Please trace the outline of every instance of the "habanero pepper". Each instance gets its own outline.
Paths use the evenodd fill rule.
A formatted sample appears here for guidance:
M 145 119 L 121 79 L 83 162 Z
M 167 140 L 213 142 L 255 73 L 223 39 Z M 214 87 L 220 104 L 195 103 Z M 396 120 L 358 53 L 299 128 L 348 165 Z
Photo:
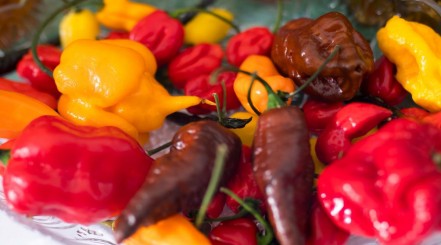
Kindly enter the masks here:
M 248 218 L 237 218 L 239 219 L 230 220 L 221 222 L 210 232 L 209 237 L 212 245 L 254 245 L 258 244 L 257 239 L 258 230 L 256 224 L 252 219 Z
M 33 98 L 42 102 L 50 107 L 50 108 L 55 109 L 57 108 L 57 100 L 51 95 L 47 93 L 37 90 L 27 83 L 23 83 L 10 80 L 3 78 L 0 77 L 0 90 L 4 90 L 12 92 L 20 93 Z
M 56 87 L 54 79 L 43 72 L 40 68 L 35 62 L 30 51 L 25 55 L 24 55 L 17 65 L 16 71 L 19 76 L 25 79 L 31 83 L 33 87 L 40 91 L 48 93 L 52 95 L 56 98 L 60 97 L 60 93 Z M 37 46 L 37 53 L 39 58 L 45 66 L 52 70 L 60 63 L 61 51 L 57 47 L 50 45 L 46 44 L 42 44 Z
M 106 39 L 129 39 L 130 32 L 129 34 L 129 32 L 121 31 L 109 31 L 109 33 L 103 38 Z
M 334 115 L 343 108 L 344 104 L 341 102 L 337 102 L 329 103 L 314 99 L 315 98 L 308 98 L 308 99 L 302 108 L 305 116 L 305 118 L 309 131 L 313 133 L 318 134 L 324 130 L 328 124 L 330 124 Z
M 153 161 L 136 141 L 116 127 L 105 127 L 97 128 L 85 126 L 77 126 L 59 117 L 49 116 L 42 116 L 32 121 L 14 142 L 10 159 L 3 177 L 3 185 L 8 206 L 18 213 L 29 215 L 48 215 L 57 217 L 67 222 L 90 224 L 118 215 L 142 185 Z
M 184 41 L 184 29 L 181 23 L 177 20 L 170 17 L 165 11 L 157 10 L 140 20 L 133 28 L 130 32 L 129 39 L 139 42 L 146 46 L 153 54 L 159 66 L 166 64 L 178 53 Z
M 99 33 L 99 24 L 94 14 L 90 10 L 86 9 L 73 9 L 63 17 L 60 23 L 59 28 L 59 34 L 62 47 L 65 48 L 74 41 L 82 39 L 91 39 L 95 40 Z
M 441 172 L 434 157 L 441 152 L 441 131 L 433 126 L 406 119 L 395 119 L 380 128 L 376 133 L 361 140 L 352 146 L 343 157 L 329 166 L 323 171 L 318 180 L 318 194 L 320 201 L 326 212 L 336 225 L 352 234 L 376 239 L 382 244 L 418 244 L 427 236 L 439 229 L 441 222 L 439 215 L 441 211 L 441 200 L 439 196 L 441 189 Z
M 219 217 L 222 212 L 224 208 L 226 199 L 226 195 L 223 193 L 219 192 L 215 194 L 208 207 L 207 206 L 206 216 L 211 219 L 214 219 Z
M 184 50 L 175 57 L 173 59 L 170 63 L 168 67 L 168 75 L 173 84 L 176 88 L 180 89 L 184 88 L 186 83 L 190 80 L 200 75 L 207 75 L 212 73 L 216 69 L 221 66 L 222 60 L 224 56 L 224 52 L 219 44 L 205 44 L 199 44 L 188 48 Z

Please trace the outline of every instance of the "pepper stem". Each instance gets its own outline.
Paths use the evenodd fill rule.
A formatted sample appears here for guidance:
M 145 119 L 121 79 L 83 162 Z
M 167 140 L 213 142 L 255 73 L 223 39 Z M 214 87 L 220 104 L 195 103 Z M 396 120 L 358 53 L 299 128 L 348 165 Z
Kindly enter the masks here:
M 217 151 L 213 170 L 211 178 L 206 191 L 203 198 L 202 202 L 196 217 L 195 224 L 196 227 L 200 227 L 204 220 L 207 209 L 218 187 L 223 171 L 225 163 L 228 150 L 227 146 L 224 144 L 222 144 L 217 147 Z
M 279 30 L 283 16 L 283 0 L 278 0 L 277 3 L 277 13 L 276 20 L 275 24 L 273 28 L 273 32 L 274 34 Z
M 434 154 L 433 152 L 432 159 L 433 161 L 438 168 L 441 169 L 441 153 L 439 152 L 435 152 Z
M 163 150 L 171 146 L 172 144 L 172 142 L 170 141 L 165 143 L 164 144 L 159 146 L 159 147 L 149 150 L 146 153 L 150 156 L 151 156 L 162 151 Z
M 5 166 L 7 166 L 8 163 L 10 158 L 10 150 L 0 150 L 0 163 L 4 165 Z

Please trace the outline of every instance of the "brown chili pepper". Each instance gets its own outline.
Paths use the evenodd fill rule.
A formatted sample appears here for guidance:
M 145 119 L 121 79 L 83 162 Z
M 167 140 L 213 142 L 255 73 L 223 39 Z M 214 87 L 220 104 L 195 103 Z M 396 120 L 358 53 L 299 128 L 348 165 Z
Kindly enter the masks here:
M 216 156 L 217 147 L 224 143 L 227 147 L 227 155 L 223 174 L 219 186 L 223 186 L 235 171 L 241 159 L 241 141 L 234 133 L 213 121 L 203 120 L 205 121 L 194 122 L 180 128 L 173 138 L 170 152 L 155 161 L 140 191 L 135 195 L 121 215 L 116 223 L 115 234 L 117 241 L 121 241 L 132 234 L 140 225 L 151 225 L 158 221 L 182 211 L 184 213 L 199 208 L 210 179 Z
M 313 198 L 313 189 L 314 167 L 309 151 L 309 136 L 306 123 L 302 111 L 296 107 L 287 107 L 275 108 L 262 113 L 259 119 L 253 143 L 253 169 L 258 185 L 265 197 L 267 207 L 271 224 L 275 230 L 276 236 L 281 245 L 296 245 L 305 244 L 310 210 Z
M 373 54 L 368 42 L 352 26 L 348 19 L 342 14 L 336 12 L 332 12 L 324 15 L 315 20 L 306 18 L 302 18 L 293 20 L 284 25 L 278 32 L 275 37 L 271 55 L 274 62 L 281 72 L 293 79 L 298 86 L 301 86 L 318 68 L 335 48 L 338 44 L 341 49 L 334 59 L 329 62 L 317 78 L 306 88 L 305 92 L 313 96 L 330 102 L 345 101 L 354 97 L 360 86 L 362 80 L 364 76 L 372 71 L 374 66 Z

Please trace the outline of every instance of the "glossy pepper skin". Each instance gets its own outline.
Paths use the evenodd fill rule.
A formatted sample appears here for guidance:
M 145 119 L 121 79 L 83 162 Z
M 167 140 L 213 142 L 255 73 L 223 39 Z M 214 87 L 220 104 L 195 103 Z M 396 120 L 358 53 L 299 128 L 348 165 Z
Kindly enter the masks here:
M 293 79 L 298 86 L 302 85 L 318 68 L 335 48 L 339 44 L 340 50 L 336 56 L 327 64 L 325 68 L 320 74 L 304 91 L 314 97 L 330 102 L 345 101 L 353 98 L 359 89 L 363 78 L 372 71 L 374 67 L 373 54 L 368 42 L 352 26 L 348 19 L 342 14 L 335 12 L 331 12 L 317 18 L 316 20 L 305 18 L 296 19 L 289 22 L 282 27 L 275 36 L 274 43 L 272 47 L 271 56 L 275 64 L 283 74 L 288 76 Z
M 239 218 L 234 220 L 224 221 L 218 224 L 210 233 L 209 237 L 212 245 L 257 245 L 257 234 L 258 230 L 256 225 L 252 219 L 246 218 Z
M 90 39 L 95 40 L 99 33 L 99 24 L 93 12 L 87 9 L 82 9 L 78 10 L 72 10 L 65 15 L 62 19 L 59 26 L 59 32 L 61 44 L 64 49 L 66 47 L 74 41 L 81 39 Z
M 260 115 L 252 148 L 253 170 L 258 185 L 265 198 L 269 219 L 272 226 L 274 228 L 277 240 L 282 245 L 305 244 L 309 215 L 309 209 L 312 203 L 313 196 L 312 191 L 314 175 L 314 166 L 310 155 L 309 136 L 306 124 L 301 110 L 296 107 L 286 107 L 271 109 Z
M 383 100 L 387 104 L 392 106 L 400 104 L 404 100 L 408 93 L 403 87 L 395 78 L 396 69 L 395 65 L 383 56 L 375 62 L 375 67 L 373 71 L 363 83 L 361 88 L 363 92 L 369 95 L 377 97 Z
M 49 76 L 40 69 L 33 59 L 31 52 L 29 52 L 25 55 L 24 55 L 17 65 L 16 71 L 19 76 L 25 79 L 31 83 L 33 87 L 39 90 L 50 94 L 57 98 L 61 95 L 57 88 L 55 82 L 53 78 Z M 45 66 L 52 70 L 60 63 L 61 51 L 57 47 L 50 45 L 42 44 L 37 46 L 37 53 L 39 58 Z
M 190 80 L 201 75 L 206 75 L 210 74 L 221 65 L 224 56 L 224 52 L 219 44 L 208 44 L 204 43 L 186 49 L 177 55 L 170 63 L 168 69 L 168 75 L 173 84 L 176 88 L 180 89 L 184 88 L 186 83 Z
M 270 30 L 266 27 L 253 27 L 235 35 L 228 41 L 226 49 L 226 56 L 229 63 L 235 66 L 239 67 L 246 58 L 251 55 L 259 55 L 270 56 L 271 51 L 271 47 L 273 42 L 274 37 Z
M 406 119 L 395 119 L 381 128 L 374 134 L 363 139 L 351 147 L 345 156 L 326 168 L 319 177 L 318 184 L 318 194 L 322 205 L 335 224 L 352 234 L 375 238 L 382 244 L 418 244 L 422 239 L 438 229 L 441 221 L 439 217 L 441 202 L 439 195 L 441 188 L 441 173 L 432 156 L 441 151 L 440 137 L 441 131 L 433 126 Z
M 213 219 L 218 218 L 222 212 L 224 208 L 226 199 L 226 195 L 223 193 L 219 192 L 215 194 L 209 205 L 207 208 L 206 215 L 208 218 Z
M 151 225 L 179 212 L 187 213 L 192 210 L 197 210 L 200 206 L 204 194 L 210 179 L 218 146 L 224 143 L 227 147 L 227 154 L 223 173 L 219 185 L 223 186 L 235 171 L 241 157 L 241 143 L 239 138 L 234 134 L 214 121 L 204 120 L 188 124 L 180 128 L 173 138 L 170 152 L 156 160 L 142 188 L 130 202 L 120 217 L 115 229 L 115 236 L 118 242 L 131 235 L 140 225 Z
M 441 52 L 439 49 L 441 42 L 441 37 L 429 27 L 423 24 L 407 21 L 395 15 L 386 23 L 385 27 L 381 28 L 377 33 L 378 46 L 386 57 L 397 66 L 397 71 L 396 78 L 402 84 L 405 89 L 411 93 L 413 101 L 427 110 L 434 112 L 441 110 L 441 100 L 439 100 L 441 93 Z
M 391 111 L 382 107 L 366 103 L 354 102 L 346 105 L 334 115 L 331 122 L 326 127 L 322 133 L 318 136 L 316 146 L 316 153 L 320 161 L 326 164 L 329 164 L 336 160 L 350 148 L 352 139 L 362 136 L 378 125 L 379 123 L 392 115 Z
M 59 117 L 43 116 L 34 120 L 27 126 L 16 140 L 11 151 L 11 156 L 4 175 L 3 185 L 8 206 L 19 213 L 29 215 L 46 215 L 55 216 L 67 222 L 89 224 L 101 221 L 119 214 L 143 183 L 153 161 L 136 141 L 119 129 L 114 127 L 106 127 L 98 128 L 77 126 Z
M 4 90 L 7 91 L 20 93 L 26 95 L 42 102 L 47 105 L 53 109 L 56 109 L 57 106 L 57 102 L 55 98 L 51 95 L 47 93 L 37 90 L 30 85 L 31 84 L 25 83 L 17 82 L 3 78 L 0 78 L 0 90 Z
M 224 72 L 220 73 L 216 80 L 216 84 L 210 84 L 210 75 L 202 75 L 190 80 L 185 84 L 184 89 L 184 94 L 190 96 L 197 96 L 203 99 L 206 99 L 210 101 L 215 101 L 213 94 L 216 93 L 219 100 L 220 107 L 221 109 L 226 102 L 226 109 L 229 110 L 238 109 L 241 105 L 234 92 L 234 81 L 236 77 L 236 73 L 232 72 Z M 216 106 L 204 104 L 199 105 L 187 108 L 187 111 L 193 114 L 207 114 L 212 112 L 216 112 Z M 224 101 L 222 81 L 223 83 L 224 81 L 226 90 L 226 100 Z
M 63 117 L 77 124 L 95 126 L 115 126 L 121 129 L 136 139 L 140 139 L 142 135 L 162 126 L 166 116 L 171 113 L 200 103 L 200 98 L 193 96 L 170 96 L 167 90 L 155 80 L 156 64 L 155 59 L 150 51 L 143 45 L 131 40 L 78 40 L 67 47 L 63 52 L 60 64 L 54 71 L 54 77 L 58 88 L 62 94 L 59 101 L 58 110 Z
M 170 17 L 165 11 L 157 10 L 140 20 L 133 28 L 130 32 L 129 38 L 132 40 L 137 41 L 143 44 L 152 52 L 155 57 L 156 61 L 159 66 L 166 64 L 177 54 L 184 42 L 184 29 L 181 23 L 177 20 Z
M 308 128 L 310 132 L 318 134 L 324 130 L 328 124 L 332 122 L 333 117 L 337 112 L 343 108 L 344 104 L 340 102 L 329 103 L 318 100 L 311 98 L 309 98 L 303 106 L 303 110 Z

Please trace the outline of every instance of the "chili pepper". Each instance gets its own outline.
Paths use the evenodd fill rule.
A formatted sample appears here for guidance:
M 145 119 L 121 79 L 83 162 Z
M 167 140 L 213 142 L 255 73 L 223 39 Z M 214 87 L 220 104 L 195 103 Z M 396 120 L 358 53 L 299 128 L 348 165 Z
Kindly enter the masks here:
M 193 224 L 189 221 L 182 215 L 177 214 L 164 219 L 153 225 L 147 226 L 140 226 L 136 233 L 129 238 L 124 241 L 124 245 L 170 245 L 189 244 L 206 245 L 210 245 L 208 238 L 204 236 L 201 232 L 196 229 Z
M 3 78 L 0 78 L 0 90 L 5 90 L 7 91 L 20 93 L 26 95 L 42 102 L 48 106 L 53 109 L 56 109 L 57 105 L 57 101 L 56 100 L 52 95 L 39 91 L 34 88 L 29 84 L 25 83 L 17 82 Z
M 402 117 L 409 119 L 411 119 L 420 120 L 429 115 L 430 115 L 430 113 L 423 109 L 415 107 L 412 107 L 408 108 L 404 108 L 400 109 L 401 114 L 402 112 Z
M 228 41 L 226 49 L 226 54 L 228 62 L 233 65 L 239 67 L 246 58 L 251 55 L 259 55 L 270 56 L 271 48 L 273 40 L 273 35 L 267 27 L 254 27 L 249 29 L 234 36 Z
M 41 70 L 35 62 L 30 51 L 25 55 L 24 55 L 17 65 L 16 71 L 19 76 L 24 78 L 29 81 L 35 89 L 51 94 L 57 99 L 60 95 L 53 78 L 49 76 Z M 37 53 L 39 58 L 43 64 L 52 70 L 60 63 L 61 51 L 57 47 L 50 45 L 37 45 Z
M 0 138 L 4 138 L 11 139 L 17 137 L 26 126 L 34 119 L 44 115 L 58 115 L 54 110 L 47 105 L 40 101 L 26 95 L 19 93 L 2 90 L 0 90 L 0 104 L 1 106 L 0 115 L 2 119 L 2 123 L 0 125 Z
M 369 44 L 352 26 L 349 20 L 342 14 L 336 12 L 332 12 L 321 16 L 315 20 L 305 18 L 301 18 L 290 21 L 280 28 L 275 37 L 271 53 L 272 60 L 279 69 L 283 75 L 287 75 L 299 86 L 305 83 L 313 74 L 335 48 L 338 44 L 341 48 L 338 53 L 325 67 L 321 74 L 306 87 L 305 92 L 315 97 L 329 102 L 344 101 L 348 100 L 355 96 L 365 75 L 369 74 L 374 68 L 373 54 Z
M 375 96 L 381 99 L 387 104 L 392 106 L 400 104 L 404 100 L 408 93 L 402 86 L 395 78 L 396 69 L 394 64 L 389 61 L 386 57 L 383 56 L 375 62 L 375 67 L 373 71 L 363 83 L 361 89 L 366 93 L 372 96 Z
M 214 44 L 219 42 L 226 37 L 231 27 L 230 24 L 208 13 L 200 12 L 191 20 L 184 26 L 185 32 L 185 43 L 195 45 L 205 43 L 210 43 Z M 209 11 L 224 18 L 229 21 L 232 21 L 234 17 L 232 13 L 225 9 L 218 8 L 214 8 Z
M 158 221 L 181 211 L 185 213 L 199 208 L 205 191 L 210 180 L 210 173 L 213 168 L 217 146 L 226 144 L 227 152 L 225 166 L 219 186 L 224 185 L 226 180 L 230 178 L 235 171 L 241 156 L 240 139 L 233 133 L 215 122 L 205 120 L 188 124 L 180 128 L 173 138 L 170 152 L 156 160 L 142 188 L 132 200 L 119 218 L 115 231 L 115 236 L 118 242 L 132 234 L 139 225 L 150 225 Z
M 226 109 L 229 110 L 238 109 L 241 105 L 236 96 L 233 89 L 234 81 L 236 77 L 236 73 L 232 72 L 224 72 L 217 76 L 216 84 L 210 84 L 210 75 L 201 75 L 197 77 L 186 82 L 184 88 L 184 95 L 190 95 L 197 96 L 203 99 L 214 101 L 213 94 L 215 93 L 219 96 L 220 108 L 226 103 Z M 193 114 L 205 114 L 216 111 L 216 107 L 211 105 L 203 104 L 187 108 L 187 111 Z M 223 92 L 223 87 L 222 83 L 226 84 L 225 85 L 226 93 L 226 100 L 224 103 Z
M 351 139 L 362 136 L 368 132 L 382 121 L 391 116 L 392 112 L 389 110 L 372 104 L 356 102 L 345 105 L 341 110 L 336 113 L 331 122 L 318 137 L 316 147 L 316 152 L 319 159 L 325 164 L 329 164 L 338 159 L 340 155 L 345 153 L 351 145 Z
M 178 20 L 171 18 L 165 11 L 157 10 L 140 20 L 133 28 L 130 32 L 129 38 L 132 40 L 137 41 L 145 45 L 154 55 L 159 66 L 166 64 L 177 54 L 184 42 L 184 29 L 181 23 Z
M 242 128 L 234 129 L 229 129 L 232 131 L 237 135 L 238 135 L 241 140 L 243 145 L 250 146 L 252 145 L 253 137 L 254 139 L 254 134 L 257 124 L 258 117 L 254 114 L 248 113 L 250 112 L 244 112 L 240 111 L 232 114 L 230 117 L 231 118 L 246 119 L 251 118 L 253 119 Z
M 200 103 L 201 99 L 194 96 L 170 96 L 166 89 L 161 86 L 153 77 L 156 70 L 156 64 L 153 56 L 150 51 L 141 44 L 134 41 L 122 40 L 79 40 L 68 46 L 63 52 L 60 65 L 54 70 L 54 76 L 57 86 L 62 94 L 59 101 L 58 110 L 63 117 L 77 124 L 95 126 L 115 126 L 121 129 L 136 139 L 138 139 L 140 135 L 161 127 L 166 116 L 171 113 Z
M 315 174 L 318 175 L 322 172 L 325 167 L 325 165 L 318 159 L 315 147 L 316 147 L 317 139 L 317 137 L 315 136 L 311 136 L 309 140 L 310 148 L 310 154 L 313 161 L 314 165 Z
M 317 100 L 312 98 L 309 98 L 303 106 L 303 110 L 308 128 L 312 133 L 318 134 L 324 130 L 328 124 L 330 124 L 334 115 L 343 108 L 344 104 L 341 102 L 337 102 L 329 103 Z
M 42 116 L 32 121 L 23 131 L 15 141 L 4 177 L 3 184 L 8 205 L 19 213 L 29 215 L 48 215 L 55 216 L 67 222 L 86 224 L 94 223 L 119 214 L 137 190 L 141 187 L 153 161 L 144 151 L 139 144 L 118 128 L 112 127 L 104 127 L 98 128 L 77 126 L 59 117 L 49 116 Z
M 303 244 L 305 243 L 307 228 L 309 217 L 309 209 L 312 202 L 312 191 L 314 171 L 314 166 L 310 155 L 308 130 L 301 110 L 296 107 L 288 107 L 275 108 L 264 112 L 259 118 L 253 144 L 252 154 L 254 174 L 258 185 L 264 195 L 268 212 L 269 219 L 275 231 L 277 238 L 281 245 Z
M 441 189 L 441 173 L 438 166 L 434 164 L 433 156 L 441 152 L 441 145 L 439 139 L 441 135 L 441 131 L 428 124 L 422 124 L 412 120 L 402 119 L 395 119 L 382 127 L 374 134 L 354 144 L 344 156 L 325 169 L 320 176 L 318 182 L 318 193 L 322 205 L 335 224 L 352 234 L 375 238 L 382 244 L 417 244 L 425 237 L 438 229 L 441 223 L 440 214 L 441 200 L 439 196 Z
M 103 25 L 111 29 L 116 30 L 121 30 L 130 31 L 136 24 L 139 21 L 146 16 L 154 12 L 156 9 L 155 7 L 144 3 L 140 3 L 134 2 L 127 0 L 104 0 L 104 6 L 101 10 L 96 13 L 96 17 L 99 22 Z
M 121 31 L 110 31 L 104 39 L 129 39 L 130 32 L 129 34 L 129 32 Z
M 251 55 L 244 61 L 240 67 L 240 70 L 246 71 L 251 73 L 255 72 L 269 84 L 273 90 L 289 93 L 295 90 L 294 84 L 291 79 L 281 76 L 272 62 L 271 59 L 265 56 L 255 55 Z M 252 79 L 250 75 L 238 73 L 234 85 L 234 89 L 237 96 L 243 107 L 249 112 L 255 114 L 255 113 L 250 106 L 247 98 L 248 92 Z M 255 107 L 260 111 L 267 110 L 268 94 L 262 84 L 258 83 L 252 86 L 251 91 L 251 100 Z
M 82 10 L 75 9 L 66 14 L 62 19 L 59 26 L 59 32 L 61 44 L 64 48 L 74 41 L 81 39 L 96 39 L 99 33 L 99 24 L 94 14 L 90 10 L 86 9 L 80 9 Z
M 206 214 L 207 217 L 211 219 L 214 219 L 219 217 L 222 212 L 225 205 L 226 197 L 224 193 L 218 192 L 213 198 L 210 204 L 207 209 Z
M 227 183 L 227 188 L 234 192 L 238 196 L 243 199 L 249 199 L 258 200 L 259 204 L 261 210 L 265 210 L 265 202 L 264 197 L 261 191 L 258 186 L 252 170 L 251 155 L 251 148 L 247 146 L 242 146 L 242 156 L 237 170 L 235 174 Z M 226 201 L 226 205 L 235 213 L 239 213 L 240 204 L 235 201 L 234 199 L 227 195 Z
M 168 69 L 168 75 L 174 86 L 179 89 L 182 89 L 189 80 L 198 76 L 211 74 L 216 68 L 220 67 L 224 54 L 222 47 L 218 44 L 200 44 L 186 49 L 175 57 L 170 63 Z
M 211 231 L 209 236 L 210 238 L 211 244 L 216 245 L 257 245 L 257 227 L 253 220 L 246 218 L 237 218 L 239 219 L 230 220 L 221 222 Z

